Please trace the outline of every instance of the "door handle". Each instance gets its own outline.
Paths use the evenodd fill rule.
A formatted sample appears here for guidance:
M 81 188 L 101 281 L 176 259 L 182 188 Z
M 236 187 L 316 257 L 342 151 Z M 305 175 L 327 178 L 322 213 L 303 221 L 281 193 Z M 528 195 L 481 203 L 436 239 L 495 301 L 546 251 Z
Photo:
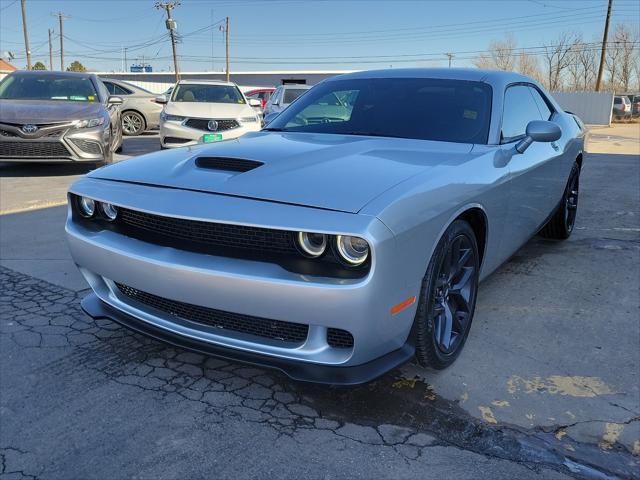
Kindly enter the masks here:
M 560 148 L 556 142 L 551 142 L 551 144 L 552 148 L 556 151 L 559 151 Z

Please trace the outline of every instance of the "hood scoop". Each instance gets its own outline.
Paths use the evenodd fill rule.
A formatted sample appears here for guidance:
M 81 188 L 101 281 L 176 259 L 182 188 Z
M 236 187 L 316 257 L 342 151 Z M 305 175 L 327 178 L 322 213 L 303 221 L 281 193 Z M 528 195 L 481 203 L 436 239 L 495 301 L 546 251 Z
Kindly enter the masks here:
M 257 161 L 237 158 L 201 156 L 196 158 L 195 163 L 197 167 L 205 169 L 239 172 L 240 173 L 252 170 L 264 165 L 265 163 Z

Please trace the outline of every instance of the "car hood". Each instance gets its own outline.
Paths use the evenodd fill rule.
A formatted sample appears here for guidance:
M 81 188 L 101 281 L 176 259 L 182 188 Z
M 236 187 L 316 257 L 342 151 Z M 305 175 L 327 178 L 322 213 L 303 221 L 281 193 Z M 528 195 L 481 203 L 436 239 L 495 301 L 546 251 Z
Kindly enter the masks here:
M 196 102 L 170 102 L 165 107 L 166 114 L 176 115 L 193 118 L 237 118 L 243 116 L 254 116 L 255 114 L 252 108 L 247 104 L 212 103 Z
M 34 100 L 0 100 L 0 101 L 0 122 L 24 124 L 29 123 L 39 124 L 61 122 L 72 120 L 85 119 L 100 116 L 104 106 L 97 102 L 52 101 Z
M 96 170 L 88 175 L 93 178 L 129 182 L 201 191 L 355 213 L 380 194 L 407 179 L 428 169 L 444 164 L 459 164 L 469 157 L 474 145 L 418 140 L 304 133 L 254 132 L 234 140 L 149 154 Z M 217 157 L 250 160 L 262 163 L 259 167 L 243 172 L 198 167 L 196 158 Z

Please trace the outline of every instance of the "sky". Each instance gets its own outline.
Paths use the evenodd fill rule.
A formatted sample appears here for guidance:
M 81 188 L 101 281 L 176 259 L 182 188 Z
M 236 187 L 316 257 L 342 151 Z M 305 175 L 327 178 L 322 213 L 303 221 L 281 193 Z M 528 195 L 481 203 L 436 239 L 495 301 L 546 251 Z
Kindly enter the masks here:
M 581 34 L 587 42 L 601 42 L 608 0 L 317 0 L 183 0 L 173 11 L 179 37 L 178 50 L 181 71 L 222 71 L 224 67 L 225 45 L 223 27 L 225 17 L 230 17 L 231 71 L 262 71 L 341 70 L 425 66 L 447 66 L 447 53 L 453 53 L 452 64 L 459 67 L 471 66 L 474 58 L 493 41 L 512 35 L 518 46 L 528 53 L 539 54 L 541 45 L 552 44 L 561 31 Z M 127 47 L 127 64 L 146 62 L 156 71 L 172 71 L 171 47 L 164 21 L 165 13 L 154 8 L 155 0 L 26 0 L 27 23 L 33 62 L 42 61 L 49 69 L 48 28 L 54 29 L 54 68 L 59 68 L 59 19 L 51 14 L 60 11 L 67 16 L 64 21 L 65 65 L 76 59 L 92 71 L 122 71 Z M 14 66 L 23 67 L 26 63 L 21 18 L 20 0 L 0 0 L 0 57 L 9 51 L 15 54 Z M 617 23 L 640 24 L 640 0 L 613 0 L 612 26 Z

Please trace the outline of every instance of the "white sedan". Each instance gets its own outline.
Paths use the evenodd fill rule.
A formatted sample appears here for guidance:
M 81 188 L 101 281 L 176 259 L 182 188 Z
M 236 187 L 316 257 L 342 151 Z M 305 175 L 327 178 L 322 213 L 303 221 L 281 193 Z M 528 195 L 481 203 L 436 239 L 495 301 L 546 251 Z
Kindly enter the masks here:
M 162 148 L 168 148 L 194 145 L 201 141 L 207 143 L 237 138 L 248 132 L 261 130 L 261 120 L 259 114 L 253 107 L 260 107 L 258 100 L 247 100 L 236 84 L 230 82 L 182 80 L 176 84 L 169 98 L 162 96 L 155 99 L 159 103 L 164 103 L 165 107 L 160 117 L 160 139 Z

